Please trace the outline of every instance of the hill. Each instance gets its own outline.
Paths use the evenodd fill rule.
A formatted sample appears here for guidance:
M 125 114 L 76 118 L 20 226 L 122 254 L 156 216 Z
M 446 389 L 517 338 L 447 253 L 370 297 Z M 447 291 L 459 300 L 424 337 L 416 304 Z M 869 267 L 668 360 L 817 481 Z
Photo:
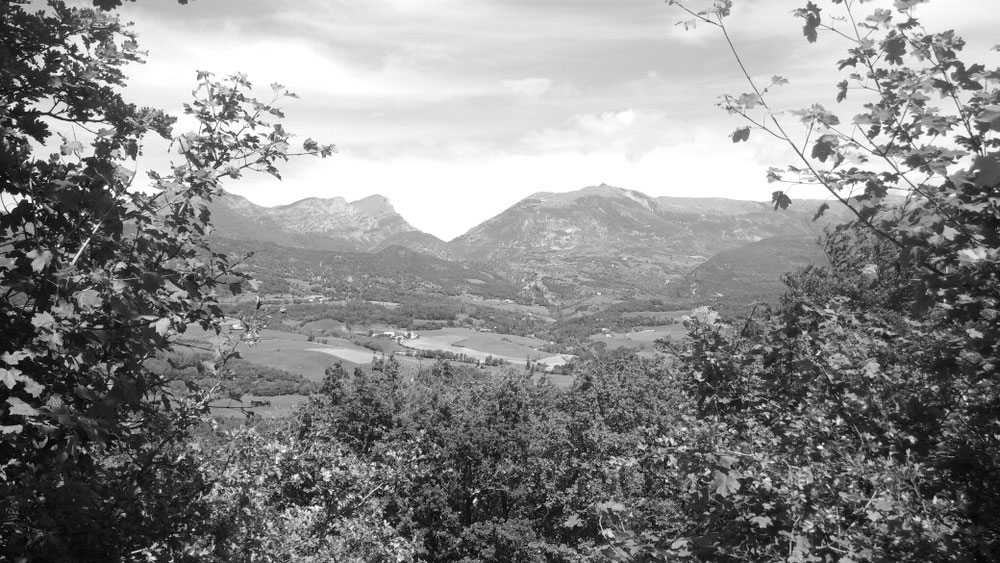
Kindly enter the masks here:
M 284 206 L 268 207 L 257 205 L 237 194 L 225 193 L 213 201 L 210 207 L 216 235 L 227 239 L 261 242 L 296 248 L 348 252 L 361 252 L 379 250 L 394 245 L 405 246 L 432 256 L 447 258 L 452 256 L 447 244 L 432 235 L 419 231 L 403 219 L 384 196 L 374 195 L 351 203 L 343 198 L 307 198 Z
M 339 299 L 353 298 L 389 300 L 398 295 L 427 294 L 452 295 L 468 294 L 489 298 L 514 299 L 518 297 L 520 288 L 488 270 L 429 256 L 399 245 L 391 245 L 374 252 L 338 252 L 285 247 L 276 244 L 257 241 L 237 240 L 216 237 L 213 244 L 216 251 L 239 255 L 254 254 L 246 263 L 245 269 L 264 284 L 262 291 L 266 293 L 316 293 Z
M 607 293 L 623 298 L 663 294 L 671 283 L 715 254 L 776 236 L 817 237 L 824 226 L 844 216 L 832 213 L 815 223 L 811 219 L 820 202 L 801 201 L 787 210 L 776 211 L 767 203 L 708 198 L 653 198 L 641 193 L 601 184 L 573 192 L 558 194 L 543 192 L 528 197 L 453 241 L 466 256 L 489 264 L 509 276 L 535 283 L 546 293 L 561 297 Z
M 755 302 L 773 302 L 785 292 L 782 275 L 810 264 L 825 265 L 829 262 L 816 238 L 811 236 L 780 236 L 767 238 L 751 244 L 719 253 L 684 276 L 671 290 L 672 297 L 688 300 L 693 303 L 710 302 L 716 304 L 719 309 L 732 313 L 742 313 L 750 310 Z

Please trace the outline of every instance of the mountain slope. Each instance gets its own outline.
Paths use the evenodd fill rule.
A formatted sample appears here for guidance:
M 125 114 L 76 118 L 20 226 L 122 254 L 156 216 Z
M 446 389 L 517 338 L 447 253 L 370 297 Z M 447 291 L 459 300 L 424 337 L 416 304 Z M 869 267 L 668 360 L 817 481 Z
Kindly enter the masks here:
M 589 291 L 610 292 L 615 295 L 661 294 L 668 284 L 715 254 L 774 236 L 817 236 L 826 224 L 843 216 L 831 213 L 818 223 L 810 220 L 819 202 L 799 202 L 789 210 L 774 211 L 770 204 L 712 198 L 653 198 L 641 193 L 605 185 L 601 185 L 563 194 L 541 193 L 532 195 L 453 241 L 471 258 L 487 262 L 514 276 L 531 279 L 555 294 L 585 294 Z
M 210 205 L 216 236 L 239 240 L 263 242 L 298 248 L 353 252 L 373 251 L 394 244 L 404 245 L 438 257 L 450 257 L 448 245 L 439 239 L 416 229 L 403 219 L 384 196 L 374 195 L 351 203 L 343 198 L 308 198 L 284 206 L 268 207 L 257 205 L 237 194 L 225 193 Z
M 711 302 L 730 312 L 745 312 L 756 302 L 773 302 L 786 291 L 781 276 L 810 264 L 823 266 L 829 263 L 815 236 L 793 236 L 767 238 L 751 244 L 719 253 L 695 268 L 674 285 L 671 292 L 673 297 L 689 300 L 694 303 Z
M 516 299 L 521 288 L 487 270 L 468 265 L 435 258 L 398 245 L 393 245 L 375 252 L 338 252 L 286 247 L 264 242 L 217 238 L 212 249 L 238 256 L 254 253 L 243 265 L 246 271 L 264 283 L 261 291 L 266 293 L 323 293 L 340 298 L 353 298 L 393 300 L 393 296 L 420 294 L 458 295 L 465 293 L 490 298 Z

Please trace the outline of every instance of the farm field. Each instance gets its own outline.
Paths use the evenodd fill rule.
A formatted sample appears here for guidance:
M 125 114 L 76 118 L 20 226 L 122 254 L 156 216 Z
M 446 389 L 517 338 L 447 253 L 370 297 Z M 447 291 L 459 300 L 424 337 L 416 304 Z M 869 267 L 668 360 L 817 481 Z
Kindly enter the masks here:
M 345 361 L 345 368 L 350 370 L 359 365 L 371 362 L 372 351 L 354 345 L 345 340 L 337 338 L 323 338 L 328 343 L 309 342 L 306 335 L 269 329 L 260 332 L 260 340 L 252 347 L 242 343 L 237 349 L 245 360 L 261 365 L 285 370 L 289 372 L 299 374 L 312 381 L 322 381 L 326 368 L 339 361 L 327 352 L 320 352 L 315 350 L 336 349 L 357 352 L 356 358 L 361 359 L 360 353 L 364 352 L 365 362 Z M 184 339 L 206 339 L 212 336 L 208 333 L 195 326 L 189 328 L 184 335 Z
M 373 352 L 364 348 L 333 346 L 325 346 L 317 348 L 310 348 L 309 351 L 330 355 L 345 361 L 360 365 L 372 362 Z
M 421 350 L 437 350 L 466 355 L 484 361 L 489 355 L 515 364 L 524 362 L 527 358 L 536 359 L 552 356 L 554 354 L 538 351 L 536 347 L 544 345 L 545 341 L 532 338 L 485 332 L 462 328 L 446 328 L 438 330 L 417 331 L 419 338 L 411 340 L 404 340 L 402 344 L 406 347 Z
M 649 327 L 638 327 L 633 331 L 590 335 L 589 339 L 594 342 L 604 342 L 609 350 L 621 348 L 629 348 L 637 351 L 640 355 L 648 357 L 656 353 L 655 341 L 662 339 L 678 340 L 686 336 L 686 330 L 683 325 L 673 324 L 673 325 Z
M 536 317 L 549 322 L 553 322 L 556 320 L 551 317 L 551 313 L 548 308 L 540 305 L 528 305 L 516 303 L 509 303 L 505 300 L 495 299 L 473 298 L 466 296 L 460 298 L 462 301 L 477 305 L 489 307 L 500 310 L 530 314 Z
M 306 335 L 278 330 L 266 329 L 261 332 L 259 342 L 252 347 L 242 344 L 238 348 L 242 358 L 250 362 L 299 374 L 312 381 L 322 381 L 327 368 L 339 362 L 349 372 L 358 367 L 371 365 L 373 357 L 383 355 L 344 339 L 333 337 L 324 337 L 310 343 Z M 404 348 L 415 350 L 444 350 L 482 360 L 490 356 L 508 361 L 519 369 L 527 357 L 538 359 L 554 356 L 533 348 L 545 344 L 542 340 L 512 335 L 479 332 L 474 330 L 458 328 L 447 328 L 433 331 L 418 331 L 420 338 L 403 341 L 403 348 L 386 339 L 378 339 L 379 343 L 398 350 L 395 357 L 400 362 L 404 378 L 412 378 L 420 369 L 432 366 L 435 360 L 404 355 Z M 265 397 L 272 402 L 272 408 L 254 408 L 266 411 L 268 416 L 283 416 L 280 406 L 290 402 L 296 404 L 302 400 L 301 396 Z M 212 335 L 196 326 L 190 326 L 183 336 L 185 340 L 209 339 Z M 562 389 L 571 386 L 573 377 L 548 373 L 547 378 Z M 219 409 L 220 413 L 232 412 L 242 416 L 240 409 Z M 503 368 L 486 368 L 495 373 Z M 300 397 L 293 401 L 284 397 Z M 247 398 L 244 402 L 248 406 L 251 399 Z
M 307 322 L 301 325 L 301 328 L 308 330 L 318 331 L 327 330 L 333 331 L 340 330 L 345 330 L 345 326 L 344 323 L 333 319 L 322 319 L 320 320 Z

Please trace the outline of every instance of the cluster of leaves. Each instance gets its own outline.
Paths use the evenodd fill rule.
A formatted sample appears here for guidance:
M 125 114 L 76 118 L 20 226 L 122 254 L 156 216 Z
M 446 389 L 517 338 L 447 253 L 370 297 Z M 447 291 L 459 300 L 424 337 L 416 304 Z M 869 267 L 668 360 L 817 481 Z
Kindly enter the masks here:
M 997 112 L 1000 107 L 1000 71 L 959 59 L 964 43 L 954 32 L 928 33 L 912 13 L 919 1 L 896 1 L 894 10 L 876 9 L 863 18 L 855 1 L 833 0 L 833 16 L 811 1 L 794 15 L 804 20 L 804 36 L 814 43 L 822 31 L 848 42 L 847 56 L 837 64 L 848 76 L 836 86 L 838 102 L 857 95 L 864 110 L 846 125 L 835 113 L 819 105 L 791 113 L 803 124 L 804 139 L 793 139 L 785 115 L 769 105 L 767 90 L 788 81 L 776 76 L 765 88 L 745 74 L 753 92 L 723 98 L 720 106 L 750 122 L 733 134 L 733 142 L 746 141 L 750 131 L 761 130 L 790 145 L 801 162 L 767 174 L 772 182 L 820 184 L 857 219 L 829 238 L 831 267 L 809 270 L 788 279 L 791 291 L 776 312 L 732 328 L 704 310 L 692 324 L 692 346 L 679 355 L 686 389 L 697 401 L 699 417 L 724 426 L 726 447 L 734 451 L 735 484 L 717 510 L 720 521 L 749 520 L 760 525 L 753 535 L 722 527 L 712 529 L 706 543 L 716 558 L 812 561 L 994 560 L 1000 548 L 997 479 L 1000 475 L 998 341 L 1000 296 L 997 195 L 1000 165 Z M 730 2 L 716 2 L 715 9 L 698 13 L 674 1 L 699 21 L 719 27 L 739 60 L 724 26 Z M 776 210 L 792 203 L 784 189 L 773 194 Z
M 208 396 L 178 397 L 165 390 L 163 380 L 143 365 L 156 351 L 170 348 L 172 335 L 193 323 L 217 328 L 221 313 L 214 301 L 218 287 L 237 289 L 243 280 L 229 256 L 210 252 L 207 242 L 209 216 L 206 204 L 220 191 L 219 182 L 249 169 L 276 174 L 275 164 L 290 156 L 290 134 L 264 116 L 281 115 L 272 104 L 288 94 L 278 86 L 271 103 L 256 102 L 246 77 L 236 76 L 220 81 L 200 72 L 194 102 L 184 110 L 198 121 L 198 128 L 173 140 L 182 159 L 165 174 L 151 174 L 151 189 L 139 191 L 131 170 L 147 133 L 169 138 L 174 119 L 157 110 L 138 107 L 122 98 L 123 66 L 142 59 L 135 37 L 114 15 L 99 10 L 71 8 L 56 0 L 32 13 L 27 2 L 13 0 L 0 12 L 0 100 L 0 306 L 0 553 L 40 554 L 55 559 L 119 560 L 137 543 L 163 541 L 185 529 L 185 511 L 169 509 L 169 480 L 196 483 L 178 475 L 192 469 L 183 463 L 165 463 L 164 445 L 184 434 L 204 409 Z M 207 369 L 213 372 L 231 356 L 235 343 L 220 339 Z M 307 140 L 301 153 L 327 155 L 333 149 Z

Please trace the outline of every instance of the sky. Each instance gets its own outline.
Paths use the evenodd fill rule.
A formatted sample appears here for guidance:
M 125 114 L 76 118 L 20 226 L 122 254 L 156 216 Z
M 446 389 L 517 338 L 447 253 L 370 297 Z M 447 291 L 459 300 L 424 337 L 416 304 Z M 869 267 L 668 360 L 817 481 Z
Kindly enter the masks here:
M 743 123 L 716 107 L 719 94 L 750 91 L 719 30 L 703 25 L 688 31 L 675 24 L 688 16 L 660 0 L 191 0 L 187 6 L 172 0 L 138 0 L 119 9 L 121 19 L 133 22 L 148 61 L 130 70 L 129 99 L 179 115 L 201 69 L 220 76 L 242 72 L 267 96 L 270 82 L 282 83 L 301 97 L 283 104 L 287 131 L 337 145 L 339 153 L 328 159 L 299 158 L 284 165 L 282 182 L 268 176 L 248 176 L 223 187 L 264 206 L 286 204 L 308 197 L 359 199 L 381 193 L 415 227 L 448 241 L 537 191 L 565 192 L 603 183 L 659 196 L 710 196 L 763 201 L 776 188 L 765 181 L 766 168 L 791 162 L 791 154 L 776 141 L 754 133 L 747 143 L 732 144 L 728 136 Z M 777 108 L 804 108 L 814 103 L 835 106 L 837 76 L 834 63 L 848 44 L 828 34 L 812 45 L 801 36 L 801 22 L 790 14 L 805 0 L 736 0 L 727 27 L 752 77 L 780 75 L 790 80 L 772 98 Z M 969 41 L 969 53 L 985 54 L 1000 41 L 998 0 L 935 0 L 915 10 L 930 30 L 955 29 Z M 172 157 L 156 144 L 149 146 L 139 169 L 162 169 Z M 799 187 L 793 197 L 823 197 Z M 176 134 L 193 125 L 181 119 Z

